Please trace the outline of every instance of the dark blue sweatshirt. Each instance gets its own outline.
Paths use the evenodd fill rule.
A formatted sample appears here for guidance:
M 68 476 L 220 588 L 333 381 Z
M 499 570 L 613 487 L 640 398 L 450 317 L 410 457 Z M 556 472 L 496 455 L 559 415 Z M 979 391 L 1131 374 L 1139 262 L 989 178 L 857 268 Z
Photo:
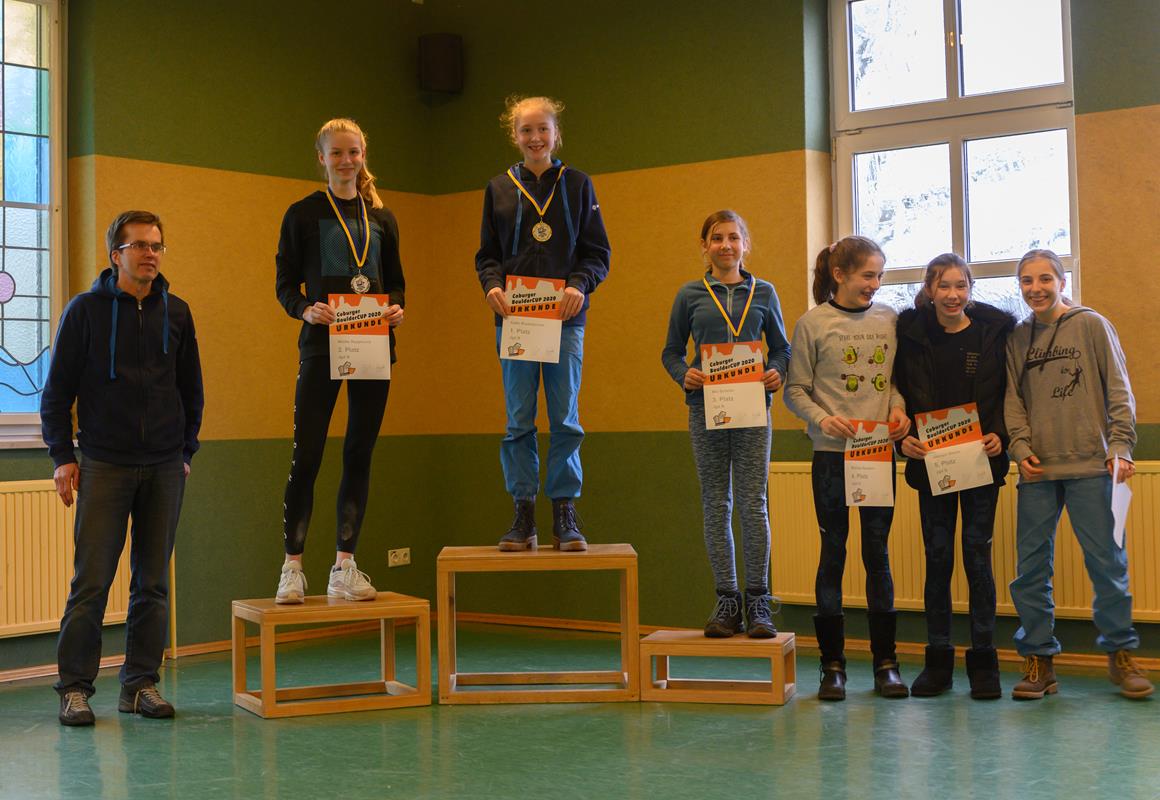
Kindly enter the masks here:
M 586 174 L 569 166 L 565 171 L 543 220 L 552 227 L 552 237 L 545 243 L 538 242 L 531 236 L 531 229 L 539 220 L 539 215 L 505 172 L 493 178 L 485 188 L 480 246 L 476 258 L 477 275 L 485 294 L 495 287 L 504 288 L 507 274 L 560 279 L 585 294 L 584 304 L 577 315 L 563 324 L 570 326 L 585 325 L 590 295 L 607 276 L 610 263 L 610 246 L 591 180 Z M 521 164 L 516 175 L 541 206 L 549 197 L 560 173 L 561 164 L 557 161 L 539 179 Z M 496 324 L 501 325 L 503 319 L 496 314 Z
M 55 466 L 76 461 L 72 439 L 72 405 L 77 402 L 78 440 L 84 457 L 122 465 L 149 465 L 180 457 L 188 464 L 197 449 L 204 402 L 201 369 L 193 320 L 187 303 L 168 293 L 168 281 L 159 273 L 149 293 L 141 302 L 118 288 L 112 268 L 107 268 L 97 277 L 90 290 L 73 297 L 61 317 L 54 345 L 48 378 L 41 398 L 42 433 Z

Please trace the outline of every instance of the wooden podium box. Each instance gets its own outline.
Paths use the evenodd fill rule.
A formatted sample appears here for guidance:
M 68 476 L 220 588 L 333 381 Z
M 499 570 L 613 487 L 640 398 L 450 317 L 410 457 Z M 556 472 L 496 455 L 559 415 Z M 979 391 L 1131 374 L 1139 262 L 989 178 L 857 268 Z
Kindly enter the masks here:
M 501 552 L 494 546 L 444 547 L 437 559 L 437 595 L 439 703 L 447 704 L 590 702 L 635 701 L 639 699 L 639 641 L 637 553 L 629 544 L 593 544 L 584 552 L 563 552 L 550 548 L 518 552 Z M 618 571 L 620 575 L 620 670 L 590 671 L 465 673 L 457 671 L 456 638 L 456 574 L 468 572 Z M 495 687 L 489 689 L 463 690 L 475 686 Z M 527 687 L 570 686 L 574 688 L 529 688 Z M 580 687 L 585 684 L 610 686 Z
M 769 639 L 751 639 L 740 635 L 725 639 L 708 638 L 700 631 L 682 631 L 662 630 L 649 635 L 640 641 L 641 701 L 784 705 L 796 692 L 795 634 L 782 632 Z M 770 681 L 673 678 L 669 673 L 670 656 L 685 656 L 714 658 L 733 657 L 770 659 Z M 656 677 L 652 675 L 652 659 L 656 659 Z
M 428 600 L 390 592 L 380 592 L 374 601 L 349 601 L 321 596 L 307 596 L 303 604 L 279 605 L 271 598 L 232 601 L 232 647 L 233 692 L 235 704 L 264 718 L 308 715 L 429 705 L 431 701 L 430 614 Z M 278 625 L 357 622 L 368 620 L 380 620 L 381 680 L 374 681 L 282 688 L 276 687 L 275 635 Z M 416 627 L 416 686 L 412 687 L 395 680 L 395 623 L 400 620 L 414 619 Z M 246 622 L 259 625 L 261 690 L 247 690 L 246 671 Z

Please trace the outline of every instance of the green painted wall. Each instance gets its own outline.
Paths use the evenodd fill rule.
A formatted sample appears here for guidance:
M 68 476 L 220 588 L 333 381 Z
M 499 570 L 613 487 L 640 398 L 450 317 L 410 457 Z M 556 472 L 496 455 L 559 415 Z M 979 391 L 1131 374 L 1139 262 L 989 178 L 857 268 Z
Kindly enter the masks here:
M 1072 0 L 1071 9 L 1076 114 L 1160 104 L 1160 43 L 1156 37 L 1160 26 L 1160 4 L 1154 0 Z M 1155 135 L 1155 132 L 1141 131 L 1142 136 Z
M 566 101 L 564 157 L 598 173 L 801 149 L 806 141 L 807 115 L 803 30 L 817 33 L 819 0 L 805 0 L 812 16 L 805 23 L 802 3 L 752 0 L 709 7 L 699 0 L 625 3 L 614 0 L 560 1 L 549 8 L 532 0 L 493 0 L 484 4 L 431 0 L 422 5 L 403 0 L 350 0 L 340 14 L 310 0 L 210 1 L 158 4 L 140 0 L 77 0 L 70 4 L 70 156 L 98 154 L 299 178 L 316 178 L 311 136 L 325 118 L 342 115 L 357 117 L 370 136 L 370 163 L 385 188 L 434 194 L 475 189 L 517 156 L 497 120 L 509 93 L 549 93 Z M 417 37 L 421 32 L 456 32 L 464 38 L 466 86 L 462 96 L 424 94 L 416 86 Z M 124 34 L 126 20 L 147 20 L 153 46 L 128 46 Z M 810 146 L 828 150 L 828 125 L 810 104 Z M 360 46 L 339 54 L 324 38 L 327 30 L 353 35 Z M 540 25 L 534 57 L 528 58 L 526 24 L 529 19 Z M 818 47 L 812 48 L 808 64 L 816 73 Z M 817 98 L 817 74 L 810 76 L 812 97 Z

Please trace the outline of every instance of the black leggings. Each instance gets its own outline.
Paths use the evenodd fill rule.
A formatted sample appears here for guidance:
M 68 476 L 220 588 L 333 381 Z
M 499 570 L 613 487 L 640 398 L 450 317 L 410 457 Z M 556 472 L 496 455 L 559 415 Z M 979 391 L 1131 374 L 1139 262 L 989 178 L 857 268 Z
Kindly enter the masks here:
M 302 555 L 312 513 L 314 484 L 320 468 L 330 420 L 341 384 L 347 383 L 348 419 L 343 451 L 343 469 L 337 497 L 336 550 L 354 553 L 367 505 L 371 459 L 382 421 L 391 381 L 365 380 L 338 381 L 330 378 L 328 357 L 301 360 L 296 387 L 294 413 L 294 448 L 289 476 L 285 491 L 283 528 L 285 552 L 289 555 Z

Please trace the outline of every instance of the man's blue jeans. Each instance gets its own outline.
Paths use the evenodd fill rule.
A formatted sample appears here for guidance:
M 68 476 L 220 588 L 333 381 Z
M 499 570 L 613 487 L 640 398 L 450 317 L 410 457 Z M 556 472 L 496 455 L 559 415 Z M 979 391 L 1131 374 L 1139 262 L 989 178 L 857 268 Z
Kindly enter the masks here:
M 130 598 L 126 628 L 125 662 L 120 672 L 120 682 L 133 691 L 158 680 L 168 629 L 168 568 L 185 487 L 184 465 L 181 459 L 145 466 L 125 466 L 82 459 L 74 531 L 75 553 L 73 578 L 58 641 L 58 693 L 78 688 L 91 696 L 101 656 L 102 624 L 110 589 L 124 545 L 128 523 L 132 519 Z
M 582 471 L 579 451 L 584 435 L 578 416 L 578 398 L 582 374 L 584 327 L 565 325 L 562 329 L 559 364 L 500 359 L 507 412 L 507 431 L 501 445 L 501 459 L 507 492 L 515 498 L 534 498 L 539 491 L 539 463 L 536 420 L 539 385 L 542 376 L 550 426 L 550 434 L 545 491 L 551 499 L 577 498 L 581 495 Z M 497 351 L 502 329 L 496 327 Z
M 1072 526 L 1083 552 L 1086 568 L 1093 587 L 1093 618 L 1098 631 L 1097 646 L 1108 652 L 1139 647 L 1139 637 L 1132 625 L 1126 551 L 1115 544 L 1113 537 L 1113 518 L 1110 508 L 1112 483 L 1109 475 L 1090 478 L 1019 483 L 1018 487 L 1017 576 L 1009 586 L 1022 625 L 1014 636 L 1019 655 L 1053 655 L 1061 651 L 1061 643 L 1054 637 L 1053 565 L 1055 536 L 1062 509 L 1066 506 Z

